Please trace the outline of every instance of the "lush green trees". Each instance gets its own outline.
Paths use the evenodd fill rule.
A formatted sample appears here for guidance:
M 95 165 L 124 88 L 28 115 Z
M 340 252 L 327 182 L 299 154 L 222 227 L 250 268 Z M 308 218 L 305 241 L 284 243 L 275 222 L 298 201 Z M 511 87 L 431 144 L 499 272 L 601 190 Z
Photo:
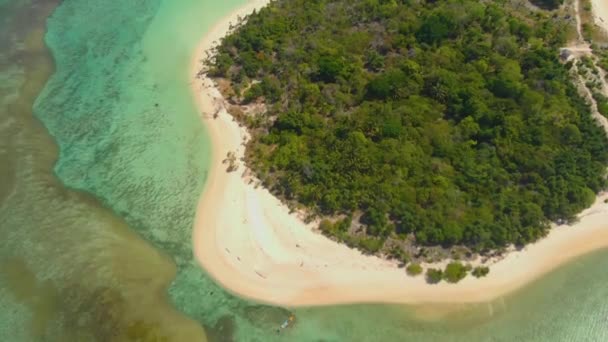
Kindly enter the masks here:
M 272 192 L 326 217 L 349 217 L 348 225 L 325 222 L 321 228 L 324 233 L 369 252 L 379 250 L 389 235 L 407 238 L 423 245 L 466 245 L 478 251 L 531 242 L 547 234 L 550 221 L 571 219 L 592 202 L 594 194 L 605 187 L 605 167 L 608 162 L 608 142 L 604 133 L 592 120 L 588 107 L 570 81 L 566 68 L 558 62 L 558 48 L 565 43 L 566 23 L 541 12 L 533 18 L 503 2 L 481 2 L 473 0 L 418 1 L 279 0 L 250 17 L 249 21 L 223 40 L 212 66 L 212 74 L 229 79 L 237 94 L 242 88 L 241 103 L 264 98 L 268 111 L 254 120 L 244 115 L 254 136 L 247 152 L 248 163 Z M 351 221 L 365 225 L 362 231 L 349 230 Z

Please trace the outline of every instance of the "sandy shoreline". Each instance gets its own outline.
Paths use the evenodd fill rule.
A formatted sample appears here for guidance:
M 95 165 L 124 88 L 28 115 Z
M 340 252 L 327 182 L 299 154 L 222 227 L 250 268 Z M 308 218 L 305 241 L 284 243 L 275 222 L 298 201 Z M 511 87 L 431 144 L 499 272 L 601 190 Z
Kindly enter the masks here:
M 593 16 L 595 21 L 598 26 L 602 28 L 608 33 L 608 2 L 604 0 L 591 0 L 593 11 Z
M 201 266 L 225 288 L 241 296 L 264 302 L 287 306 L 320 305 L 361 302 L 398 303 L 455 303 L 487 301 L 504 295 L 524 285 L 577 256 L 608 246 L 608 204 L 604 203 L 608 194 L 601 195 L 592 207 L 583 212 L 579 222 L 571 227 L 563 226 L 554 228 L 547 238 L 520 251 L 511 253 L 502 260 L 494 264 L 488 277 L 481 279 L 469 277 L 457 284 L 428 285 L 422 277 L 410 278 L 392 262 L 368 256 L 332 241 L 313 231 L 314 226 L 305 224 L 294 215 L 290 215 L 288 208 L 263 188 L 248 184 L 241 176 L 244 169 L 242 164 L 237 172 L 228 173 L 222 161 L 229 151 L 237 151 L 237 158 L 242 157 L 244 150 L 243 142 L 247 134 L 224 109 L 220 111 L 217 119 L 212 118 L 222 97 L 210 79 L 193 79 L 193 93 L 212 142 L 211 166 L 205 188 L 198 204 L 193 233 L 194 254 Z M 238 16 L 243 16 L 267 4 L 269 0 L 251 0 L 244 6 L 219 21 L 204 38 L 196 51 L 190 71 L 193 78 L 201 68 L 200 60 L 205 57 L 205 52 L 228 31 L 230 23 L 235 23 Z

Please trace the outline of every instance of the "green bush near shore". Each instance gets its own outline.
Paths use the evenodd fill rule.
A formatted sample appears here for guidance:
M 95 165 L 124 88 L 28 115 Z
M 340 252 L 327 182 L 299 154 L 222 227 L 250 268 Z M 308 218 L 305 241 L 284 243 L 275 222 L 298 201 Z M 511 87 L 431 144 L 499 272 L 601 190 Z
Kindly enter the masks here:
M 407 274 L 411 276 L 416 276 L 422 274 L 423 270 L 420 264 L 416 263 L 412 263 L 408 265 L 406 269 Z
M 472 272 L 472 275 L 477 278 L 484 277 L 488 274 L 489 274 L 490 269 L 486 266 L 477 266 L 479 267 L 475 267 Z
M 436 284 L 440 282 L 443 278 L 443 271 L 439 269 L 429 268 L 426 273 L 426 279 L 428 283 L 432 284 Z
M 446 267 L 443 273 L 443 279 L 450 283 L 456 283 L 465 278 L 467 274 L 467 267 L 459 262 L 450 262 Z
M 400 267 L 404 267 L 406 265 L 410 262 L 410 258 L 409 254 L 404 251 L 404 250 L 397 246 L 393 246 L 389 251 L 388 256 L 391 259 L 396 260 L 400 263 Z

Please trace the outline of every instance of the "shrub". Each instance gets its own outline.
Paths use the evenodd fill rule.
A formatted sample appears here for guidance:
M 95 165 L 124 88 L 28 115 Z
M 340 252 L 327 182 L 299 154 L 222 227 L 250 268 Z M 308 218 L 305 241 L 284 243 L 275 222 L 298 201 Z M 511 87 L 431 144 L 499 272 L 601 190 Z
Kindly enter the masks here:
M 416 263 L 411 263 L 413 264 L 408 265 L 406 269 L 407 274 L 411 276 L 416 276 L 421 274 L 423 270 L 420 264 Z
M 397 246 L 393 246 L 390 250 L 388 254 L 390 258 L 396 260 L 400 262 L 400 267 L 402 267 L 406 265 L 410 262 L 410 258 L 407 252 L 403 251 L 404 250 Z
M 246 105 L 247 104 L 252 102 L 264 94 L 263 90 L 260 84 L 254 84 L 245 92 L 243 101 Z
M 321 56 L 318 61 L 319 70 L 318 74 L 320 79 L 328 83 L 335 82 L 338 77 L 344 72 L 345 66 L 343 60 L 338 56 Z
M 445 270 L 443 274 L 443 279 L 450 283 L 457 283 L 466 277 L 467 271 L 465 266 L 459 262 L 452 262 L 447 265 Z
M 382 247 L 384 243 L 384 240 L 380 239 L 372 238 L 368 238 L 364 237 L 359 240 L 358 245 L 359 249 L 365 254 L 373 254 L 379 251 Z
M 439 269 L 429 268 L 426 273 L 426 279 L 428 283 L 432 284 L 436 284 L 440 282 L 443 278 L 443 274 L 442 270 Z
M 489 273 L 489 267 L 483 266 L 478 266 L 473 269 L 472 274 L 474 276 L 477 278 L 484 277 Z
M 319 226 L 319 230 L 325 234 L 330 234 L 333 232 L 334 228 L 334 226 L 331 221 L 327 220 L 328 219 L 324 219 L 320 222 Z
M 608 98 L 602 94 L 597 92 L 593 92 L 593 97 L 596 101 L 598 110 L 599 113 L 606 117 L 608 117 Z

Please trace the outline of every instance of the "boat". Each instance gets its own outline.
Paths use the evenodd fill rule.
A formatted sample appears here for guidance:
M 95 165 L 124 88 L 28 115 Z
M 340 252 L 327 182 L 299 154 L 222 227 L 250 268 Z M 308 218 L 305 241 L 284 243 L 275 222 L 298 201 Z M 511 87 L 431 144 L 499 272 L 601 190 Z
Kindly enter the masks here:
M 291 314 L 290 315 L 280 326 L 278 330 L 277 328 L 277 332 L 279 332 L 291 326 L 295 321 L 295 315 Z

